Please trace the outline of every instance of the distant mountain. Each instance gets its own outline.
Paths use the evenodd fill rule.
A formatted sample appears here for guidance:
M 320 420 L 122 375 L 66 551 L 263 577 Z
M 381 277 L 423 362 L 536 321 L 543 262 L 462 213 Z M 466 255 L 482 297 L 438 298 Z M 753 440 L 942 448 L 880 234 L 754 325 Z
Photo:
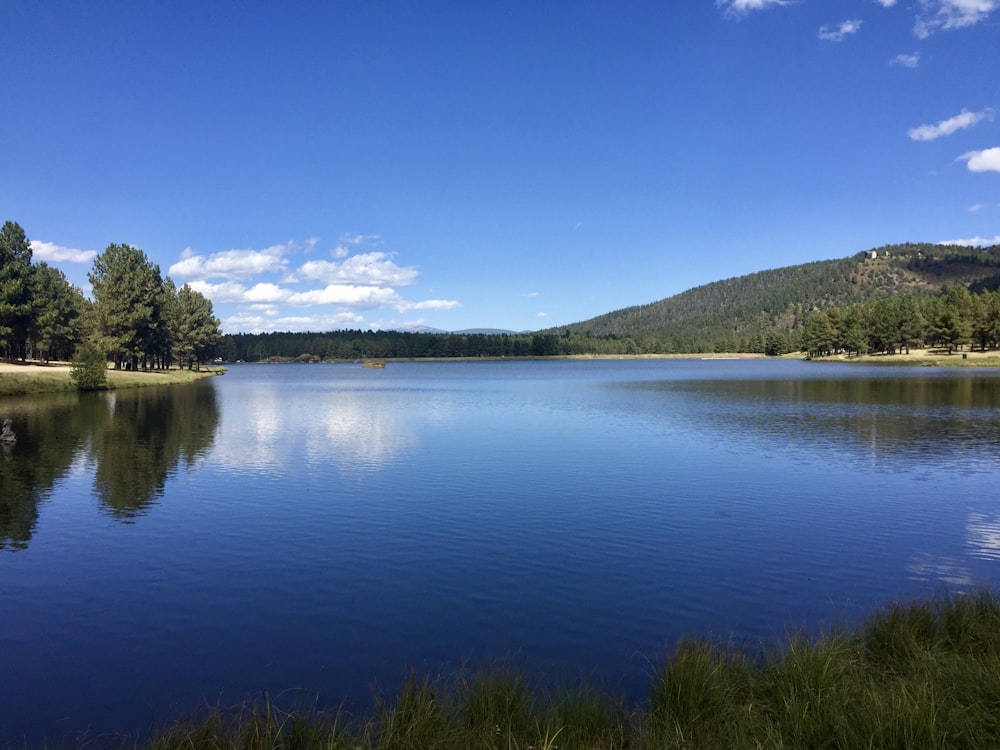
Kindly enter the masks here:
M 451 332 L 460 335 L 517 335 L 524 332 L 519 332 L 510 330 L 491 328 L 474 328 L 455 331 Z
M 423 325 L 414 325 L 412 326 L 407 326 L 397 329 L 392 329 L 405 333 L 429 333 L 438 334 L 447 332 L 441 329 L 431 327 Z
M 809 312 L 844 306 L 907 293 L 936 293 L 953 284 L 962 284 L 975 290 L 1000 286 L 1000 245 L 984 248 L 947 245 L 905 243 L 876 248 L 841 259 L 820 261 L 759 272 L 704 285 L 653 303 L 624 308 L 588 320 L 538 332 L 548 334 L 641 339 L 645 337 L 671 342 L 676 351 L 695 352 L 728 346 L 740 351 L 739 340 L 777 330 L 793 332 L 801 329 Z

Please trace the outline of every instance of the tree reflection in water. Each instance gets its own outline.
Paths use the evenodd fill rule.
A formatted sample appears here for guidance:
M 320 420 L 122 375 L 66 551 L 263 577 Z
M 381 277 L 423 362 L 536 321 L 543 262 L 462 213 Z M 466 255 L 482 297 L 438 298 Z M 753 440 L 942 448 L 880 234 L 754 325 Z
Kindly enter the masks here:
M 214 386 L 209 380 L 184 386 L 146 388 L 98 394 L 68 394 L 25 400 L 5 405 L 3 418 L 11 418 L 18 442 L 5 446 L 0 461 L 0 549 L 17 550 L 27 548 L 38 519 L 39 507 L 78 459 L 94 465 L 94 491 L 102 506 L 114 518 L 128 523 L 148 511 L 161 495 L 168 476 L 183 462 L 190 467 L 211 448 L 220 419 Z

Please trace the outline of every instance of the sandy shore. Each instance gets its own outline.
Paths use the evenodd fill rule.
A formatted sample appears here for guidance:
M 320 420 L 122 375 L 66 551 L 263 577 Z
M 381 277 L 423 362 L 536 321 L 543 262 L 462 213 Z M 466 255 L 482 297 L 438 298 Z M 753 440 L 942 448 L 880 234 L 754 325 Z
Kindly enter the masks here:
M 0 374 L 6 373 L 26 375 L 37 374 L 41 374 L 53 372 L 64 372 L 68 374 L 71 368 L 68 363 L 53 363 L 46 365 L 35 363 L 19 364 L 15 364 L 4 362 L 0 362 Z

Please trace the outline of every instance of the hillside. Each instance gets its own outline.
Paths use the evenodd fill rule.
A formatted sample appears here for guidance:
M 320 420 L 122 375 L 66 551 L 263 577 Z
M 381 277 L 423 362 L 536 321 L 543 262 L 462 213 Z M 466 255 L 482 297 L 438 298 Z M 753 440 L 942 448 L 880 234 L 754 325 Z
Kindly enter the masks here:
M 675 351 L 694 352 L 716 349 L 747 350 L 740 342 L 776 330 L 791 332 L 800 331 L 809 312 L 840 307 L 906 293 L 936 293 L 953 284 L 992 289 L 1000 285 L 1000 245 L 985 248 L 909 243 L 880 247 L 840 259 L 821 261 L 764 271 L 707 284 L 652 303 L 617 310 L 592 319 L 539 332 L 551 334 L 642 339 L 647 338 L 670 342 Z

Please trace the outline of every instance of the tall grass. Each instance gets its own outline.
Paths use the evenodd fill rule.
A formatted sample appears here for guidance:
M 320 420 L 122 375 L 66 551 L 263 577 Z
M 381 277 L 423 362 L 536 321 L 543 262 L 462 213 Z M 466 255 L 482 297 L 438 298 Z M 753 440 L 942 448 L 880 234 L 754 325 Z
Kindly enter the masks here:
M 378 695 L 370 715 L 352 717 L 309 710 L 281 712 L 269 701 L 231 711 L 215 710 L 197 720 L 175 723 L 143 743 L 122 743 L 162 750 L 209 748 L 318 748 L 337 750 L 643 750 L 679 748 L 987 748 L 1000 747 L 1000 601 L 987 590 L 977 594 L 893 604 L 871 614 L 861 626 L 812 639 L 794 633 L 762 654 L 704 641 L 685 641 L 668 651 L 652 675 L 648 698 L 641 705 L 627 706 L 623 700 L 580 681 L 553 688 L 535 687 L 523 671 L 500 665 L 480 669 L 464 667 L 450 675 L 431 678 L 412 673 L 396 696 Z

